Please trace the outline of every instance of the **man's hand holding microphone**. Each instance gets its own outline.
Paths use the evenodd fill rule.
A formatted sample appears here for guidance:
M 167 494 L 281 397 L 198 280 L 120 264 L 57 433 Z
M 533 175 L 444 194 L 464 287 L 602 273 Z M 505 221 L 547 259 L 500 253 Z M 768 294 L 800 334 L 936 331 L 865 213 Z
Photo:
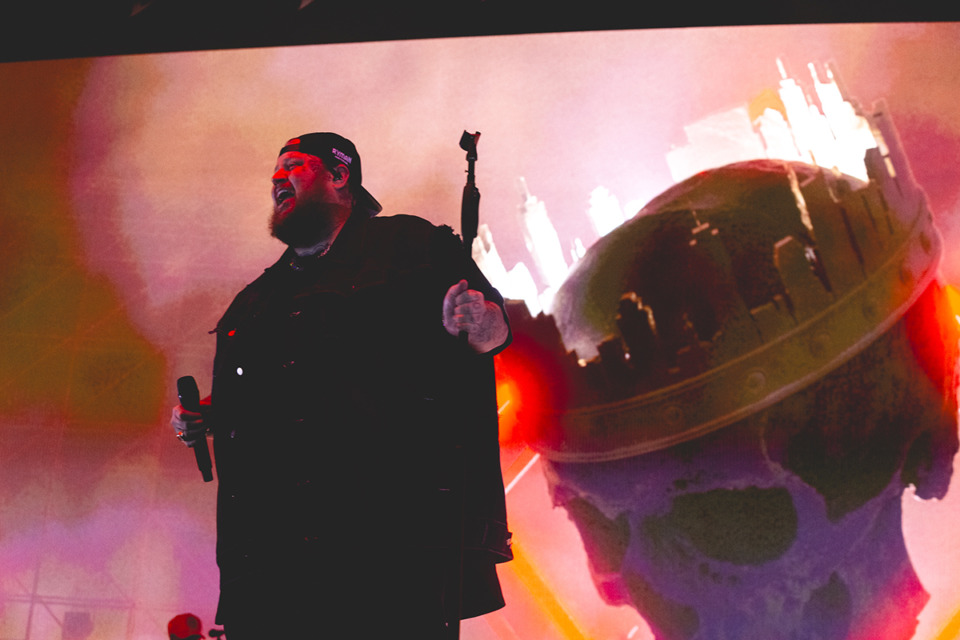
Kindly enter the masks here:
M 180 404 L 174 407 L 170 425 L 175 429 L 178 438 L 189 447 L 194 449 L 197 463 L 205 481 L 209 482 L 213 479 L 212 468 L 206 436 L 209 426 L 205 418 L 211 404 L 209 396 L 201 400 L 195 380 L 190 376 L 185 376 L 178 379 L 177 385 Z

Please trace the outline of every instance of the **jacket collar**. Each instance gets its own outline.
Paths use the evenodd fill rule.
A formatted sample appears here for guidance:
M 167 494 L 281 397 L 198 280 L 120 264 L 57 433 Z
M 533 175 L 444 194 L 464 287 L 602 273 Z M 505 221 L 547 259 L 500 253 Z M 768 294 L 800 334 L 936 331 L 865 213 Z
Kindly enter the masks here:
M 360 262 L 362 257 L 362 250 L 370 217 L 363 212 L 353 213 L 338 234 L 329 250 L 324 254 L 320 255 L 298 256 L 292 247 L 288 247 L 275 264 L 267 270 L 279 269 L 300 271 L 320 263 L 320 261 L 342 264 L 356 264 Z

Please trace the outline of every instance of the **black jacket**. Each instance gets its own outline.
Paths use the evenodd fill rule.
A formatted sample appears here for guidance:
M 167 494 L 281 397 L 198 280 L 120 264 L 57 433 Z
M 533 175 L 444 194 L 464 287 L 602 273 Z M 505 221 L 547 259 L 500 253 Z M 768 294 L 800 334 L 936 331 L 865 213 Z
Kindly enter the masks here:
M 302 569 L 300 583 L 313 571 L 330 572 L 334 582 L 361 569 L 375 574 L 398 570 L 396 558 L 413 558 L 457 545 L 460 517 L 457 483 L 465 476 L 464 538 L 470 565 L 490 565 L 511 559 L 503 487 L 500 473 L 493 354 L 479 355 L 444 330 L 441 320 L 442 299 L 448 288 L 462 278 L 502 307 L 502 299 L 467 257 L 451 230 L 410 215 L 381 218 L 351 218 L 326 256 L 300 259 L 291 249 L 238 295 L 218 324 L 213 388 L 214 444 L 219 483 L 217 556 L 221 572 L 221 611 L 230 607 L 231 593 L 270 574 L 302 591 L 305 586 L 287 578 L 291 567 Z M 463 615 L 476 615 L 503 606 L 498 585 L 476 589 L 465 583 Z

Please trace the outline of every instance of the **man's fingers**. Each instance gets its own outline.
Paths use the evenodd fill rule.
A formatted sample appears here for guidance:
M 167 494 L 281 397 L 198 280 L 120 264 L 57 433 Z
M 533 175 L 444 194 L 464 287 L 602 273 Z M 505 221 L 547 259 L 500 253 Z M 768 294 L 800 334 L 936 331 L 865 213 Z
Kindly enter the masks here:
M 468 285 L 466 280 L 460 280 L 459 282 L 449 287 L 444 298 L 444 305 L 450 307 L 451 309 L 457 305 L 459 297 L 466 291 L 468 291 Z
M 477 305 L 481 306 L 485 298 L 481 292 L 474 290 L 467 289 L 456 294 L 454 301 L 456 307 L 467 305 Z
M 462 330 L 469 330 L 465 323 L 468 319 L 465 316 L 468 310 L 463 307 L 462 301 L 467 301 L 472 300 L 466 279 L 463 279 L 448 288 L 443 300 L 443 324 L 447 331 L 452 335 L 456 335 Z
M 457 304 L 454 308 L 453 312 L 455 321 L 473 324 L 479 323 L 482 319 L 486 311 L 485 299 L 482 293 L 471 290 L 458 297 Z
M 201 427 L 202 428 L 193 428 L 180 431 L 176 434 L 179 440 L 189 447 L 192 447 L 207 436 L 206 429 Z
M 193 428 L 197 428 L 197 425 L 202 426 L 203 418 L 202 413 L 192 412 L 184 409 L 178 406 L 174 410 L 171 422 L 175 429 L 182 430 Z
M 201 413 L 189 411 L 178 405 L 174 407 L 170 423 L 174 429 L 177 437 L 188 446 L 192 447 L 202 438 L 206 437 L 207 430 Z
M 476 322 L 462 316 L 457 316 L 454 321 L 454 326 L 459 330 L 467 331 L 469 333 L 476 327 L 478 326 Z
M 480 318 L 475 314 L 471 312 L 464 313 L 459 313 L 454 315 L 454 323 L 461 328 L 475 326 L 480 323 Z
M 482 293 L 474 290 L 468 290 L 456 296 L 452 314 L 455 322 L 473 324 L 479 322 L 485 311 L 485 299 Z

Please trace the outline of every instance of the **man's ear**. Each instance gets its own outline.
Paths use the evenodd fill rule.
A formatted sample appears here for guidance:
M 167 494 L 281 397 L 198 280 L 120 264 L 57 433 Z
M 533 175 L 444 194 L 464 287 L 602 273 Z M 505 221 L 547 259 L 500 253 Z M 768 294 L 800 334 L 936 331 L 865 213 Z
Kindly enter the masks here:
M 335 186 L 338 188 L 347 186 L 349 180 L 350 172 L 349 168 L 344 164 L 340 164 L 333 168 L 331 172 Z

